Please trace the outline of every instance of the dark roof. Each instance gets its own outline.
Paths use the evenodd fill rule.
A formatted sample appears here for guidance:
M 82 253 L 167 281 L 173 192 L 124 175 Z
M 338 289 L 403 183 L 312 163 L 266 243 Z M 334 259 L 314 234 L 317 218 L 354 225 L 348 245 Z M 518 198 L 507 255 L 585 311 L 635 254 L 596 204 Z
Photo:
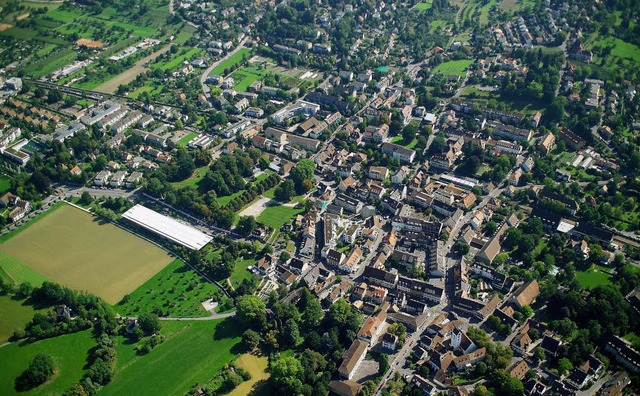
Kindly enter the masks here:
M 578 233 L 599 239 L 599 240 L 611 242 L 614 234 L 610 231 L 594 225 L 590 223 L 584 223 L 580 222 L 574 229 L 574 232 L 578 232 Z
M 546 189 L 544 189 L 540 194 L 538 198 L 541 199 L 547 199 L 559 202 L 563 204 L 567 207 L 576 210 L 578 209 L 578 205 L 576 201 L 572 199 L 562 195 L 553 192 Z

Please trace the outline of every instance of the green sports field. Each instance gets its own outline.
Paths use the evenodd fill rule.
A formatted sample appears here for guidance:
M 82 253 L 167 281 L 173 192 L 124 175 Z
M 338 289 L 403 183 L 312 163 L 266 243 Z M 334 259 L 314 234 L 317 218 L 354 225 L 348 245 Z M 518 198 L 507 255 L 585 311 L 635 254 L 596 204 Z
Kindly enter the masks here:
M 96 344 L 91 335 L 91 330 L 52 338 L 21 346 L 18 342 L 1 348 L 0 349 L 0 362 L 2 362 L 2 370 L 0 370 L 0 388 L 2 396 L 17 395 L 37 395 L 60 394 L 82 378 L 83 368 L 87 364 L 88 352 Z M 41 353 L 48 353 L 54 358 L 57 368 L 57 373 L 52 380 L 27 392 L 16 392 L 14 385 L 15 378 L 26 369 L 35 355 Z
M 284 206 L 272 206 L 267 208 L 257 217 L 256 221 L 263 224 L 273 228 L 274 230 L 278 230 L 293 217 L 303 212 L 303 209 L 298 209 L 290 207 Z
M 473 60 L 461 59 L 463 60 L 456 60 L 443 63 L 434 68 L 433 74 L 440 73 L 444 75 L 459 75 L 462 77 L 464 77 L 468 68 L 473 62 Z
M 90 214 L 68 205 L 63 205 L 1 244 L 0 248 L 5 256 L 1 259 L 5 262 L 13 258 L 16 262 L 25 264 L 36 272 L 49 279 L 77 290 L 86 290 L 99 296 L 111 303 L 116 303 L 126 294 L 133 291 L 172 261 L 172 257 L 161 249 L 111 224 L 105 224 Z M 13 279 L 18 283 L 23 280 Z
M 241 330 L 234 319 L 226 319 L 219 321 L 210 321 L 168 322 L 172 325 L 182 324 L 184 326 L 148 354 L 131 361 L 115 375 L 111 382 L 98 395 L 134 395 L 138 396 L 149 395 L 182 395 L 197 382 L 202 384 L 206 382 L 235 356 L 235 347 L 240 340 Z

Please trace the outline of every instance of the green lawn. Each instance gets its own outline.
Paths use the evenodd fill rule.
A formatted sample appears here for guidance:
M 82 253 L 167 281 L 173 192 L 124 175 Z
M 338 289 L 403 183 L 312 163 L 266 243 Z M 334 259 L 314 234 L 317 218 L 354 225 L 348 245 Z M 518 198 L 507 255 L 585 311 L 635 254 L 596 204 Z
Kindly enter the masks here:
M 89 330 L 81 332 L 52 338 L 21 346 L 18 342 L 0 349 L 0 360 L 2 364 L 2 370 L 0 370 L 0 387 L 3 395 L 33 395 L 60 394 L 76 382 L 81 379 L 84 367 L 87 363 L 88 352 L 96 344 Z M 14 388 L 14 381 L 17 376 L 26 369 L 35 355 L 41 353 L 51 354 L 57 364 L 57 373 L 53 380 L 30 391 L 17 393 Z
M 177 145 L 186 147 L 190 141 L 197 137 L 198 135 L 198 133 L 194 132 L 190 132 L 182 138 L 177 142 Z
M 242 62 L 244 55 L 249 56 L 251 55 L 251 50 L 246 48 L 242 48 L 236 52 L 230 57 L 219 64 L 212 70 L 211 74 L 216 75 L 223 75 L 225 70 L 234 66 Z
M 192 175 L 188 178 L 184 180 L 179 182 L 175 182 L 171 183 L 174 188 L 178 189 L 187 186 L 192 187 L 198 189 L 198 183 L 205 177 L 206 173 L 210 166 L 203 166 L 196 169 Z
M 7 176 L 3 175 L 0 175 L 0 194 L 3 194 L 10 190 L 11 184 L 11 178 Z
M 262 196 L 267 197 L 265 198 L 275 199 L 275 190 L 279 184 L 270 189 L 264 192 L 263 192 Z
M 10 297 L 5 295 L 6 296 L 0 296 L 0 345 L 8 341 L 14 331 L 21 329 L 32 319 L 34 314 L 36 311 L 31 305 L 27 305 L 24 300 L 15 300 Z
M 238 286 L 244 279 L 249 279 L 253 276 L 247 269 L 247 267 L 256 264 L 256 259 L 246 259 L 244 260 L 237 260 L 235 263 L 233 272 L 229 279 L 234 287 Z
M 497 5 L 497 1 L 495 0 L 490 0 L 488 3 L 481 7 L 480 22 L 481 25 L 484 26 L 488 25 L 489 21 L 489 13 L 492 7 L 493 7 Z
M 446 75 L 454 75 L 456 74 L 462 77 L 466 76 L 466 71 L 473 62 L 473 60 L 462 59 L 464 60 L 456 60 L 443 63 L 437 66 L 433 71 L 434 74 L 439 73 Z
M 417 5 L 416 4 L 415 10 L 417 10 L 422 11 L 431 9 L 433 0 L 427 0 L 423 2 L 422 2 Z
M 197 48 L 193 48 L 177 56 L 171 58 L 171 60 L 167 62 L 162 61 L 157 63 L 152 66 L 153 69 L 159 69 L 163 71 L 170 70 L 182 65 L 183 61 L 187 60 L 189 61 L 194 59 L 199 56 L 202 52 L 202 50 Z
M 145 312 L 153 312 L 156 307 L 160 308 L 164 314 L 173 317 L 205 317 L 210 315 L 200 304 L 213 296 L 217 288 L 205 280 L 180 260 L 176 259 L 170 264 L 130 294 L 129 299 L 126 303 L 119 302 L 115 307 L 116 311 L 125 316 L 133 316 Z
M 397 136 L 393 138 L 392 137 L 391 143 L 393 143 L 404 146 L 409 149 L 413 149 L 417 143 L 417 139 L 413 139 L 410 143 L 405 142 L 402 136 Z
M 159 394 L 170 395 L 184 394 L 196 383 L 205 383 L 219 370 L 231 360 L 236 354 L 234 347 L 240 340 L 241 329 L 235 319 L 227 319 L 219 321 L 198 321 L 180 322 L 184 327 L 148 354 L 132 361 L 128 365 L 115 375 L 111 383 L 104 387 L 98 395 L 126 395 L 135 394 L 139 396 L 147 395 L 154 396 Z
M 576 271 L 576 278 L 580 284 L 584 288 L 591 288 L 595 287 L 599 285 L 609 284 L 611 281 L 611 276 L 608 274 L 602 271 L 602 267 L 596 266 L 588 270 L 584 271 Z
M 231 75 L 234 79 L 235 83 L 234 87 L 236 91 L 246 92 L 249 86 L 262 77 L 262 76 L 252 73 L 246 71 L 241 69 L 241 70 L 236 71 Z
M 0 276 L 17 284 L 27 282 L 34 286 L 40 286 L 48 278 L 34 270 L 24 263 L 10 256 L 4 252 L 0 251 Z
M 266 208 L 258 217 L 256 220 L 258 222 L 266 225 L 273 228 L 274 230 L 278 230 L 292 218 L 298 214 L 302 213 L 304 209 L 298 209 L 289 207 L 281 206 L 272 206 Z

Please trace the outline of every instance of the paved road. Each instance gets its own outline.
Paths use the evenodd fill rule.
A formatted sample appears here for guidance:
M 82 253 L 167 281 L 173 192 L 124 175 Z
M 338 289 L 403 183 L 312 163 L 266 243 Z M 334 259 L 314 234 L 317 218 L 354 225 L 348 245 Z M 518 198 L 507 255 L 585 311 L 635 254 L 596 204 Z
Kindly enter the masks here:
M 239 44 L 239 45 L 226 55 L 217 61 L 212 63 L 203 73 L 200 78 L 200 83 L 204 94 L 207 100 L 209 107 L 211 107 L 211 103 L 209 102 L 210 96 L 210 91 L 209 87 L 204 83 L 211 72 L 211 71 L 221 63 L 226 60 L 237 52 L 244 47 L 244 45 L 247 41 L 249 37 L 245 37 Z

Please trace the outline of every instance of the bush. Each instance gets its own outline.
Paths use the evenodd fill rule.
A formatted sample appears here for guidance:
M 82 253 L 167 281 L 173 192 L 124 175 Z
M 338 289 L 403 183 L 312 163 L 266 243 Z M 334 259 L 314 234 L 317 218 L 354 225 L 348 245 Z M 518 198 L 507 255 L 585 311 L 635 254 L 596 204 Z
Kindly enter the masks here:
M 53 377 L 55 369 L 55 363 L 51 355 L 45 354 L 37 354 L 33 359 L 26 370 L 15 379 L 15 389 L 19 391 L 25 391 L 37 387 Z

